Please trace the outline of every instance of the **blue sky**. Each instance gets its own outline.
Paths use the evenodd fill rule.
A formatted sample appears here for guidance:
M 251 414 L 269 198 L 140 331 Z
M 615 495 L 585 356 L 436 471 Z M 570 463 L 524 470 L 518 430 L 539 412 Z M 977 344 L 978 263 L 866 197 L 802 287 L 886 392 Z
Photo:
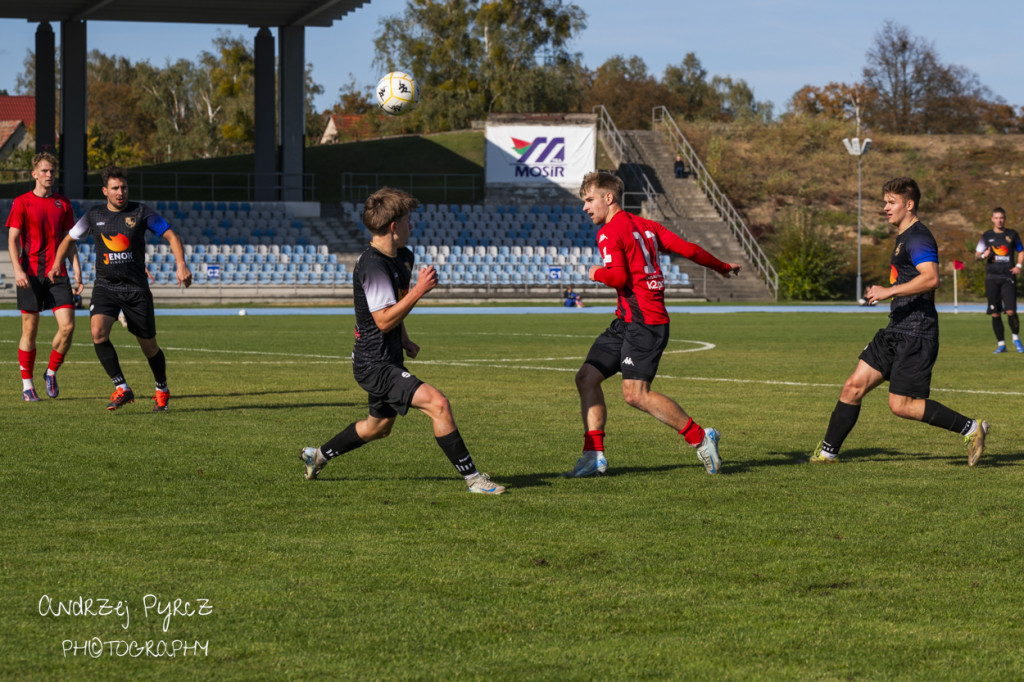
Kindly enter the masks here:
M 888 2 L 865 0 L 855 3 L 802 0 L 720 0 L 716 2 L 693 2 L 689 0 L 650 0 L 628 3 L 617 0 L 577 0 L 588 16 L 588 27 L 571 46 L 592 69 L 614 55 L 641 56 L 652 74 L 660 77 L 667 65 L 680 63 L 687 52 L 694 51 L 709 73 L 746 80 L 759 100 L 771 100 L 779 114 L 793 93 L 806 84 L 821 86 L 831 81 L 852 82 L 859 80 L 868 47 L 887 18 L 909 27 L 912 33 L 933 43 L 943 62 L 965 66 L 979 75 L 982 82 L 1012 105 L 1024 106 L 1024 50 L 1018 38 L 1024 34 L 1024 3 L 1007 0 L 976 0 L 966 3 L 949 0 Z M 403 12 L 407 0 L 373 0 L 328 28 L 309 28 L 306 32 L 306 57 L 313 65 L 313 78 L 326 88 L 316 103 L 319 110 L 330 106 L 353 74 L 359 86 L 372 85 L 380 74 L 373 67 L 373 42 L 381 17 Z M 148 59 L 154 65 L 181 58 L 194 59 L 201 51 L 210 49 L 219 28 L 252 40 L 256 30 L 245 26 L 215 26 L 188 24 L 156 25 L 90 21 L 87 29 L 90 45 L 124 45 L 117 53 L 134 61 Z M 0 19 L 0 87 L 12 91 L 27 50 L 34 46 L 35 23 Z

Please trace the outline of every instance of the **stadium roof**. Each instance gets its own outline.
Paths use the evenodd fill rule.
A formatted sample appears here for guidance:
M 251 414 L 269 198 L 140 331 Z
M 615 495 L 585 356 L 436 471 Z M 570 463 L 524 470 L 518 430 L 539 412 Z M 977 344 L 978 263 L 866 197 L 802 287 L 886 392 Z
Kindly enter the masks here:
M 331 26 L 333 22 L 369 2 L 369 0 L 143 0 L 17 0 L 0 0 L 0 18 L 23 19 L 33 22 L 85 21 L 122 21 L 168 23 L 198 23 L 278 27 L 283 26 Z

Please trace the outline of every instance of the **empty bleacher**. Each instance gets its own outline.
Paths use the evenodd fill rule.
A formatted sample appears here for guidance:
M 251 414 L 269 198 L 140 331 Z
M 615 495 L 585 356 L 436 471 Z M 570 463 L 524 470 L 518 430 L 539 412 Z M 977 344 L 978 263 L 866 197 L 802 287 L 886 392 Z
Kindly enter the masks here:
M 596 230 L 589 218 L 578 209 L 559 206 L 502 206 L 426 204 L 415 211 L 410 245 L 418 263 L 436 265 L 440 285 L 447 287 L 520 287 L 588 285 L 588 269 L 603 262 L 595 246 Z M 329 236 L 314 233 L 301 218 L 290 215 L 285 204 L 254 202 L 156 202 L 149 204 L 167 220 L 183 242 L 186 259 L 198 286 L 297 286 L 342 287 L 351 285 L 353 265 L 358 253 L 331 253 L 326 243 Z M 175 259 L 164 239 L 151 234 L 146 247 L 147 267 L 155 285 L 175 285 Z M 341 222 L 367 242 L 370 236 L 360 222 L 361 204 L 342 203 Z M 95 281 L 95 248 L 91 237 L 79 243 L 85 284 Z M 665 255 L 659 257 L 667 285 L 690 286 L 687 275 Z M 72 201 L 77 216 L 99 201 Z M 0 200 L 0 211 L 6 216 L 12 200 Z

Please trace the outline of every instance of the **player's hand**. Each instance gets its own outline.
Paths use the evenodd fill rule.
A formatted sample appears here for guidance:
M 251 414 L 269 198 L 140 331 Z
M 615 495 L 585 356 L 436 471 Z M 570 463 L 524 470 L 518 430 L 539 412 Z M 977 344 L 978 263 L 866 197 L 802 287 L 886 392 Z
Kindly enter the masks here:
M 178 285 L 187 288 L 192 284 L 192 274 L 187 266 L 181 265 L 183 266 L 178 266 L 176 274 Z
M 84 282 L 80 277 L 76 277 L 76 288 L 74 291 L 75 295 L 80 296 L 84 290 Z
M 727 273 L 720 275 L 727 280 L 730 277 L 734 277 L 739 275 L 742 268 L 742 264 L 728 263 L 729 269 Z
M 588 279 L 592 281 L 597 281 L 595 278 L 595 273 L 602 267 L 597 265 L 591 265 L 588 271 Z
M 29 282 L 25 271 L 16 268 L 15 275 L 15 283 L 17 287 L 22 288 L 29 288 Z
M 438 273 L 433 265 L 428 265 L 420 268 L 417 281 L 414 288 L 418 289 L 421 296 L 435 288 L 438 283 Z
M 402 344 L 407 356 L 412 359 L 415 359 L 418 354 L 420 347 L 415 343 L 410 340 L 405 339 Z
M 46 274 L 46 278 L 51 282 L 55 282 L 60 273 L 60 269 L 59 264 L 55 264 Z M 19 282 L 17 286 L 22 286 Z M 16 281 L 17 284 L 17 278 Z
M 878 302 L 890 298 L 892 294 L 890 288 L 873 285 L 866 290 L 864 297 L 868 305 L 874 305 Z
M 978 260 L 986 260 L 990 257 L 991 249 L 987 247 L 984 251 L 976 254 Z

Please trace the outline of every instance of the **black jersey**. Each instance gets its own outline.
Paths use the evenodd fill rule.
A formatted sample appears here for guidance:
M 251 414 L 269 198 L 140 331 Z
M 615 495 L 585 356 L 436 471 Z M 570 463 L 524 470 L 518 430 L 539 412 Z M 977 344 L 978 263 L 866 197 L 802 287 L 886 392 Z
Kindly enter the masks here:
M 89 234 L 94 235 L 96 251 L 96 285 L 117 291 L 148 289 L 149 285 L 146 271 L 145 250 L 147 230 L 162 236 L 169 227 L 163 218 L 147 206 L 136 202 L 128 202 L 121 211 L 111 211 L 106 204 L 94 206 L 86 212 L 71 231 L 71 235 L 77 240 Z
M 918 221 L 897 236 L 891 258 L 890 285 L 902 284 L 910 281 L 920 274 L 916 266 L 925 262 L 933 262 L 938 264 L 937 245 L 933 236 L 926 226 Z M 890 308 L 890 320 L 887 330 L 914 336 L 931 337 L 938 338 L 938 319 L 934 301 L 934 290 L 918 294 L 893 297 Z
M 387 308 L 395 304 L 409 291 L 414 257 L 411 250 L 403 246 L 394 257 L 387 256 L 371 246 L 362 253 L 357 261 L 353 275 L 354 308 L 356 320 L 353 356 L 353 369 L 357 376 L 365 369 L 377 364 L 384 363 L 401 366 L 403 362 L 402 334 L 400 325 L 387 333 L 380 331 L 373 318 L 373 312 Z
M 979 254 L 989 248 L 990 252 L 986 262 L 986 279 L 1013 279 L 1010 271 L 1016 264 L 1016 256 L 1017 252 L 1024 250 L 1021 240 L 1017 232 L 1011 229 L 1006 229 L 1001 232 L 990 230 L 983 233 L 975 249 Z

